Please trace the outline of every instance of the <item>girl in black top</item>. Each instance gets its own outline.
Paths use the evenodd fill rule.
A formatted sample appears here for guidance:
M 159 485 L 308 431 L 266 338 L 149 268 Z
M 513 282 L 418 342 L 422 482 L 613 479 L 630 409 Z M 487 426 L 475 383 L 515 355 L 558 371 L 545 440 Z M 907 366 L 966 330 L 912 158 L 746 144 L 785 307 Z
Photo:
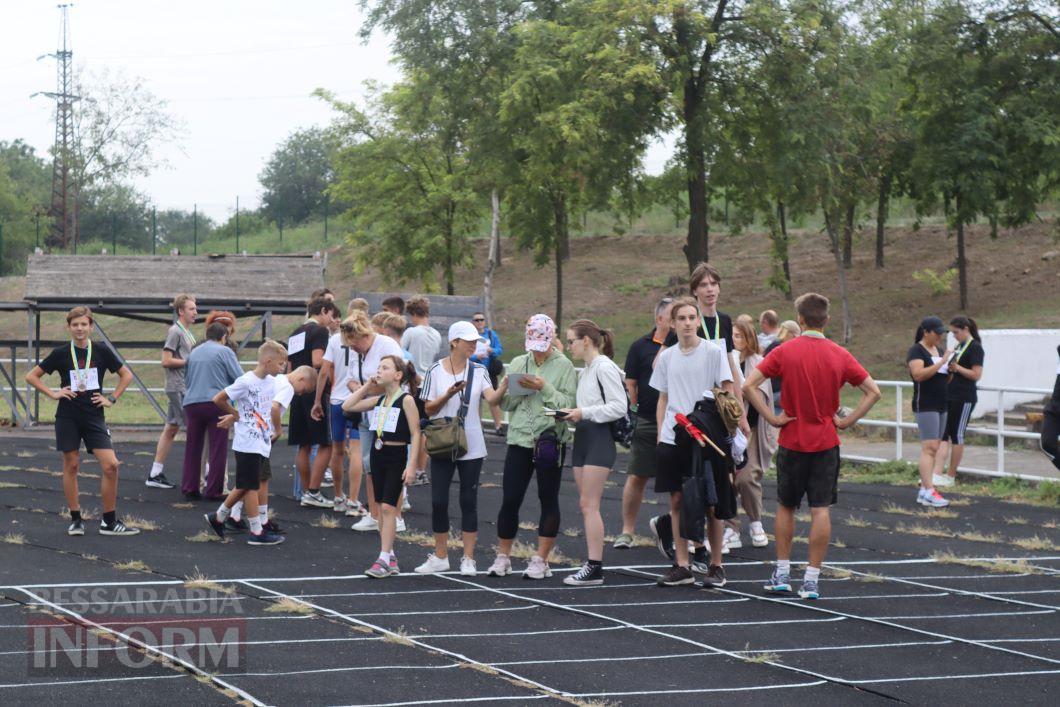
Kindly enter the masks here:
M 379 557 L 365 573 L 368 577 L 381 578 L 400 573 L 393 547 L 396 530 L 397 508 L 404 486 L 415 481 L 415 464 L 421 443 L 420 414 L 416 404 L 416 370 L 413 362 L 405 362 L 399 356 L 389 355 L 381 358 L 377 373 L 357 389 L 342 405 L 344 412 L 360 412 L 367 413 L 371 435 L 360 443 L 370 445 L 370 470 L 375 501 L 381 506 L 380 531 L 381 551 Z M 383 395 L 368 396 L 368 390 L 383 388 Z
M 933 471 L 933 481 L 938 486 L 952 486 L 964 451 L 964 437 L 971 413 L 977 401 L 977 383 L 982 375 L 985 353 L 980 341 L 980 336 L 975 320 L 965 316 L 955 316 L 949 323 L 951 332 L 958 343 L 948 367 L 947 390 L 947 409 L 946 424 Z M 945 466 L 947 458 L 951 458 L 947 474 Z
M 83 441 L 87 451 L 96 457 L 102 467 L 101 490 L 103 517 L 99 531 L 103 535 L 136 535 L 139 530 L 128 528 L 116 518 L 116 505 L 118 464 L 104 417 L 104 409 L 114 405 L 132 380 L 132 374 L 109 346 L 94 345 L 90 337 L 94 321 L 89 307 L 75 307 L 67 314 L 67 327 L 71 336 L 71 343 L 56 348 L 26 375 L 25 381 L 45 395 L 58 402 L 55 418 L 56 445 L 63 458 L 63 486 L 72 521 L 68 529 L 68 535 L 85 535 L 80 508 L 77 477 L 80 461 L 80 446 Z M 103 395 L 103 379 L 107 371 L 118 374 L 119 382 L 112 394 Z M 42 375 L 60 374 L 61 388 L 56 392 L 42 381 Z
M 1060 470 L 1060 452 L 1058 452 L 1058 436 L 1060 436 L 1060 366 L 1058 366 L 1057 373 L 1051 398 L 1043 410 L 1044 416 L 1040 441 L 1042 450 L 1051 460 L 1056 467 Z M 1060 356 L 1060 345 L 1057 350 Z
M 907 353 L 907 363 L 914 386 L 912 408 L 920 436 L 921 450 L 919 465 L 921 484 L 917 499 L 918 504 L 936 507 L 943 507 L 949 504 L 935 488 L 932 476 L 939 445 L 945 426 L 947 405 L 946 398 L 948 363 L 954 351 L 943 349 L 946 331 L 941 318 L 930 316 L 923 319 L 917 330 L 914 344 Z

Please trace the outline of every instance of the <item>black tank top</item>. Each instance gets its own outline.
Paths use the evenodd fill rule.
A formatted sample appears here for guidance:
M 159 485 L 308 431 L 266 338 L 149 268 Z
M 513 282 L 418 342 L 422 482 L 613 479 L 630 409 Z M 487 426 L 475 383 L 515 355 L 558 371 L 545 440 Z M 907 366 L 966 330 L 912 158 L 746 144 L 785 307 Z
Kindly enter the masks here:
M 383 432 L 382 439 L 385 442 L 398 442 L 410 444 L 412 439 L 410 427 L 403 406 L 403 401 L 409 394 L 403 393 L 395 399 L 391 407 L 398 411 L 398 415 L 396 427 L 394 432 Z M 371 441 L 373 445 L 378 432 L 372 431 L 373 437 Z M 376 408 L 378 412 L 379 407 L 377 404 Z

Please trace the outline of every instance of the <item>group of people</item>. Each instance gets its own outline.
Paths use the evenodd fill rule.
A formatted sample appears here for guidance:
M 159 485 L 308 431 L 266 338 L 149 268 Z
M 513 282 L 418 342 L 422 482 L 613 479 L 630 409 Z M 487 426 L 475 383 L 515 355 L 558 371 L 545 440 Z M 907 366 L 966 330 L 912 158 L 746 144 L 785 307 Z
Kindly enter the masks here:
M 792 592 L 790 553 L 797 510 L 805 498 L 810 507 L 809 559 L 799 595 L 813 600 L 830 538 L 829 508 L 838 499 L 839 431 L 857 423 L 881 397 L 875 382 L 849 352 L 823 336 L 830 315 L 828 298 L 809 292 L 796 300 L 797 321 L 780 321 L 774 311 L 736 319 L 718 310 L 722 278 L 717 268 L 703 262 L 693 271 L 687 296 L 661 299 L 655 306 L 653 331 L 632 343 L 622 370 L 614 361 L 613 334 L 587 319 L 575 320 L 561 335 L 551 317 L 536 313 L 525 322 L 524 353 L 500 365 L 501 343 L 481 313 L 448 326 L 446 341 L 431 323 L 428 297 L 392 298 L 372 317 L 364 300 L 352 300 L 343 318 L 329 290 L 312 293 L 305 320 L 282 344 L 268 339 L 258 350 L 255 368 L 244 373 L 232 349 L 235 319 L 229 312 L 210 312 L 202 344 L 190 332 L 199 315 L 193 298 L 183 294 L 174 300 L 175 321 L 162 346 L 169 411 L 146 484 L 158 488 L 174 488 L 164 475 L 165 460 L 178 429 L 188 430 L 181 489 L 187 498 L 222 501 L 205 519 L 217 535 L 248 531 L 251 545 L 283 543 L 284 531 L 268 512 L 271 449 L 287 422 L 288 444 L 295 447 L 301 506 L 324 508 L 358 518 L 352 529 L 379 532 L 380 552 L 365 573 L 378 579 L 399 573 L 394 538 L 403 528 L 409 486 L 430 482 L 434 547 L 416 573 L 450 571 L 450 487 L 459 485 L 461 574 L 477 575 L 478 487 L 487 448 L 480 411 L 485 403 L 498 430 L 507 413 L 501 504 L 497 519 L 497 549 L 487 575 L 510 576 L 521 509 L 532 479 L 540 502 L 536 549 L 522 573 L 527 580 L 551 577 L 549 561 L 560 527 L 560 481 L 569 452 L 586 542 L 586 562 L 562 581 L 573 586 L 598 585 L 605 581 L 602 493 L 617 458 L 616 440 L 632 447 L 622 502 L 622 527 L 612 549 L 630 548 L 648 481 L 669 498 L 669 511 L 647 520 L 657 545 L 672 565 L 657 581 L 662 586 L 689 585 L 701 573 L 704 589 L 726 585 L 723 556 L 745 542 L 737 509 L 749 516 L 749 543 L 762 548 L 769 542 L 762 520 L 762 480 L 772 462 L 777 469 L 776 568 L 764 588 L 771 592 Z M 71 345 L 56 348 L 27 375 L 27 381 L 57 401 L 56 440 L 64 460 L 64 489 L 71 514 L 70 535 L 85 533 L 76 491 L 80 444 L 97 457 L 103 468 L 103 535 L 136 534 L 116 517 L 117 463 L 102 412 L 120 399 L 133 376 L 109 347 L 91 345 L 92 312 L 77 306 L 67 316 Z M 949 323 L 958 348 L 946 349 L 942 319 L 925 317 L 907 357 L 914 384 L 913 408 L 922 439 L 920 504 L 945 505 L 937 489 L 955 474 L 984 356 L 974 320 L 957 316 Z M 224 494 L 229 429 L 234 430 L 235 488 Z M 851 411 L 839 407 L 839 392 L 845 384 L 861 390 L 861 399 Z M 104 373 L 118 374 L 113 393 L 103 395 Z M 61 389 L 48 388 L 41 376 L 58 372 Z M 201 461 L 206 437 L 210 444 L 204 480 Z

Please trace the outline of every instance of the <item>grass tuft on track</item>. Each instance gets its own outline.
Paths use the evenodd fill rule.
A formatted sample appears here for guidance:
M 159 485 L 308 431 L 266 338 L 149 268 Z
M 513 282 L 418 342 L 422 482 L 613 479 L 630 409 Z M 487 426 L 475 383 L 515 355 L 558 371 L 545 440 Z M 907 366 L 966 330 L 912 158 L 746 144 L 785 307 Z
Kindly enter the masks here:
M 228 594 L 234 594 L 234 588 L 223 586 L 197 568 L 196 566 L 193 573 L 185 576 L 185 581 L 183 587 L 191 589 L 202 589 L 214 592 Z
M 26 541 L 26 537 L 23 533 L 10 532 L 1 537 L 0 536 L 0 541 L 8 544 L 19 545 L 24 545 Z
M 149 573 L 152 571 L 148 565 L 142 561 L 137 559 L 131 559 L 125 562 L 114 563 L 114 568 L 123 571 L 135 571 Z
M 312 527 L 316 527 L 330 529 L 334 529 L 339 527 L 339 521 L 332 516 L 322 512 L 317 519 L 311 522 Z
M 937 562 L 943 564 L 953 564 L 982 569 L 1001 574 L 1044 574 L 1043 570 L 1028 563 L 1024 560 L 1013 561 L 998 557 L 993 560 L 986 560 L 975 558 L 962 557 L 949 552 L 935 552 L 930 556 Z
M 230 540 L 221 538 L 214 533 L 206 530 L 202 530 L 191 536 L 185 536 L 185 540 L 189 542 L 199 543 L 218 542 L 226 543 Z
M 304 615 L 315 613 L 311 606 L 309 606 L 290 597 L 283 597 L 272 601 L 263 611 L 270 613 L 284 613 Z
M 153 531 L 158 530 L 160 526 L 153 521 L 134 516 L 127 516 L 122 520 L 127 527 L 144 531 Z
M 410 646 L 414 645 L 412 641 L 408 636 L 406 628 L 402 625 L 392 631 L 385 633 L 382 640 L 385 642 L 392 643 L 397 645 Z
M 1028 538 L 1016 538 L 1011 541 L 1012 544 L 1023 549 L 1034 551 L 1042 551 L 1055 552 L 1060 550 L 1060 547 L 1048 538 L 1036 535 Z
M 753 651 L 749 649 L 749 644 L 745 644 L 745 649 L 739 652 L 741 660 L 749 663 L 760 664 L 778 662 L 779 658 L 778 654 L 770 652 L 758 651 Z

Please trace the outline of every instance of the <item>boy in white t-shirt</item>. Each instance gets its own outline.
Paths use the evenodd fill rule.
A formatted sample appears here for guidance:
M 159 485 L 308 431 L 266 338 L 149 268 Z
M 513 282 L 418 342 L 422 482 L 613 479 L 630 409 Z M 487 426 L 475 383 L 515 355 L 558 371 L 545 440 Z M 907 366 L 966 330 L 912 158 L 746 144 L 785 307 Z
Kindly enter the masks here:
M 236 485 L 215 513 L 205 513 L 205 520 L 219 537 L 224 537 L 224 523 L 236 503 L 243 500 L 251 531 L 248 545 L 276 545 L 285 541 L 282 535 L 264 531 L 258 509 L 258 492 L 261 486 L 262 465 L 271 455 L 271 446 L 277 432 L 273 425 L 272 406 L 276 388 L 274 377 L 282 371 L 287 359 L 287 352 L 281 343 L 270 340 L 259 346 L 257 366 L 215 396 L 213 402 L 228 415 L 219 424 L 234 425 L 235 433 L 233 445 L 236 461 Z

